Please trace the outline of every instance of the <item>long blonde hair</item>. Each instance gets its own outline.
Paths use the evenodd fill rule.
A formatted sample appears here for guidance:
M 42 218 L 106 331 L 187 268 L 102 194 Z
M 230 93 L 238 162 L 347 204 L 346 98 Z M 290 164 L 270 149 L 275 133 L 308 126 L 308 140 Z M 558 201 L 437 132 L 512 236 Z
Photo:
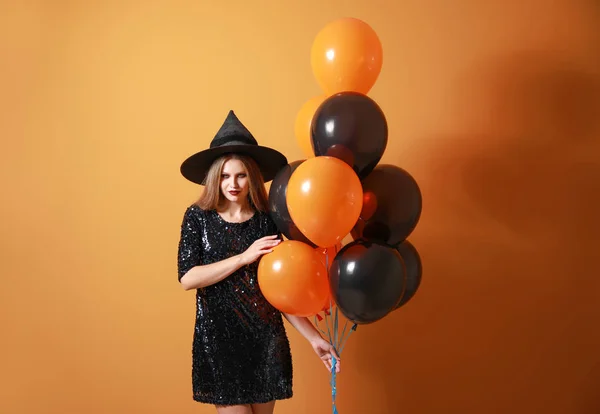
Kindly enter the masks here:
M 224 164 L 231 159 L 236 159 L 241 161 L 246 169 L 249 187 L 249 192 L 248 196 L 250 205 L 257 211 L 268 212 L 268 196 L 265 187 L 263 178 L 257 163 L 250 157 L 238 154 L 229 154 L 221 157 L 214 161 L 209 170 L 205 182 L 205 187 L 200 197 L 196 203 L 202 210 L 219 210 L 224 204 L 225 198 L 221 191 L 221 177 Z

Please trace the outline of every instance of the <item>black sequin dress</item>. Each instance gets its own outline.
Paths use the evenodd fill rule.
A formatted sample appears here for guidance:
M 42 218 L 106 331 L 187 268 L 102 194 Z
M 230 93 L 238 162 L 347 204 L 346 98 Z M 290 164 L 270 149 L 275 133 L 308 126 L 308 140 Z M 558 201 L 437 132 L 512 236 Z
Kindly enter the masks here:
M 225 279 L 213 285 L 196 290 L 196 318 L 192 352 L 192 384 L 194 400 L 215 405 L 231 405 L 263 403 L 292 397 L 292 362 L 290 348 L 281 313 L 266 301 L 259 288 L 257 280 L 258 261 L 241 268 Z M 275 224 L 267 213 L 256 212 L 253 217 L 243 223 L 231 223 L 226 221 L 214 210 L 206 211 L 193 204 L 186 210 L 182 224 L 178 258 L 178 271 L 179 279 L 194 266 L 213 263 L 244 252 L 255 240 L 268 235 L 279 234 Z

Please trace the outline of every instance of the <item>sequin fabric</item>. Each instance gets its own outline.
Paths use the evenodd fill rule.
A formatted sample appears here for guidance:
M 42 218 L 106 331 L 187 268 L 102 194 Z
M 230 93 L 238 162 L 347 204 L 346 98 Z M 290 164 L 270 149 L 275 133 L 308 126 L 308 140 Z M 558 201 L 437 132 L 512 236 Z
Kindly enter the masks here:
M 258 261 L 242 268 L 220 282 L 196 291 L 196 316 L 192 350 L 192 384 L 194 400 L 215 405 L 232 405 L 268 402 L 292 397 L 292 362 L 290 348 L 281 313 L 267 302 L 259 288 L 257 278 Z M 269 214 L 256 212 L 253 217 L 243 223 L 232 223 L 225 221 L 215 210 L 205 211 L 192 204 L 185 212 L 181 228 L 178 257 L 178 279 L 194 266 L 213 263 L 244 252 L 255 240 L 265 236 L 279 233 Z

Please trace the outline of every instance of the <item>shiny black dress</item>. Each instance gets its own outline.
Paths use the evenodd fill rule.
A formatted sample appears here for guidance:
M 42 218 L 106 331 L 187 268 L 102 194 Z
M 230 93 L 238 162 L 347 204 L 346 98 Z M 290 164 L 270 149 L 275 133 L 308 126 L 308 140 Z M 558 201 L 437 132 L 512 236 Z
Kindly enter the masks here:
M 231 405 L 261 403 L 292 397 L 292 362 L 290 348 L 281 313 L 268 303 L 260 291 L 257 280 L 258 261 L 240 269 L 225 279 L 213 285 L 196 290 L 196 318 L 192 352 L 192 377 L 193 399 L 200 402 L 218 405 Z M 192 204 L 186 211 L 183 220 L 179 245 L 178 264 L 179 279 L 190 269 L 196 265 L 213 263 L 244 252 L 255 240 L 268 235 L 278 234 L 278 230 L 268 214 L 256 212 L 252 218 L 242 223 L 227 223 L 215 210 L 205 211 Z

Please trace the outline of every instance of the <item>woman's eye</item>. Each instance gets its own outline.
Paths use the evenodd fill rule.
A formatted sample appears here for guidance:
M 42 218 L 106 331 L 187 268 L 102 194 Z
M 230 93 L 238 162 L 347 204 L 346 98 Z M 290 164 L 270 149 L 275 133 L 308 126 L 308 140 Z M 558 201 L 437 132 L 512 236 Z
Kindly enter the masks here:
M 241 174 L 237 177 L 244 178 L 246 177 L 246 174 Z
M 225 174 L 222 174 L 222 178 L 225 179 L 229 178 L 229 175 Z

